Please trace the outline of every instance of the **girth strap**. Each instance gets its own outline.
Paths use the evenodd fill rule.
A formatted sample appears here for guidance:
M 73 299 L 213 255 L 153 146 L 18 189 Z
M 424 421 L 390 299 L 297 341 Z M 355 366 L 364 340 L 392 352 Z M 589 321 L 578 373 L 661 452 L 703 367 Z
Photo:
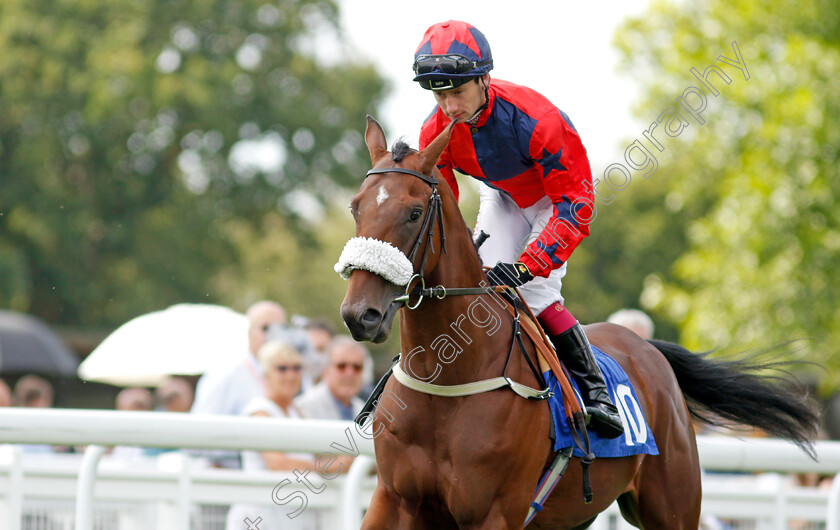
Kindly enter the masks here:
M 566 470 L 573 453 L 573 449 L 569 447 L 557 453 L 553 462 L 538 485 L 536 492 L 524 524 L 526 527 L 532 520 L 542 509 L 544 504 L 556 485 L 562 477 Z

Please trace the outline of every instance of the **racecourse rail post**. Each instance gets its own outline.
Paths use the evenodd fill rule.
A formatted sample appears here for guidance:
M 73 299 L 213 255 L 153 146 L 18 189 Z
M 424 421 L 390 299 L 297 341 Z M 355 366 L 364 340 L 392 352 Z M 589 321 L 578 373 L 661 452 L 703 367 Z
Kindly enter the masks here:
M 93 530 L 93 498 L 94 494 L 95 478 L 99 461 L 106 451 L 106 447 L 99 445 L 89 445 L 86 449 L 84 453 L 79 474 L 77 489 L 77 498 L 75 518 L 75 530 Z
M 344 489 L 342 493 L 342 511 L 345 530 L 356 530 L 360 528 L 362 523 L 361 496 L 361 485 L 363 478 L 375 468 L 376 462 L 372 457 L 364 455 L 359 455 L 354 461 L 350 467 Z

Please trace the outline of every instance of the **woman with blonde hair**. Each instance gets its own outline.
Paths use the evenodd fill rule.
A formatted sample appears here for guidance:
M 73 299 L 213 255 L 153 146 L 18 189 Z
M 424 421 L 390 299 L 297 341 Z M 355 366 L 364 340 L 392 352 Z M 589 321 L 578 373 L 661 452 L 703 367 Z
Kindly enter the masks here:
M 293 398 L 300 392 L 302 377 L 302 357 L 296 349 L 287 343 L 276 341 L 268 341 L 257 351 L 257 358 L 265 379 L 264 395 L 252 398 L 241 414 L 254 417 L 289 418 L 300 418 L 304 416 L 292 402 Z M 267 451 L 259 453 L 245 451 L 243 455 L 243 469 L 248 470 L 268 469 L 273 470 L 291 470 L 312 467 L 313 460 L 312 455 L 306 454 L 274 452 Z
M 253 398 L 241 414 L 254 417 L 283 418 L 302 418 L 302 414 L 292 402 L 294 397 L 300 392 L 302 377 L 302 356 L 295 348 L 283 342 L 269 340 L 257 351 L 257 359 L 263 372 L 265 383 L 263 395 Z M 292 519 L 286 516 L 298 506 L 252 505 L 237 504 L 231 508 L 227 518 L 227 528 L 232 530 L 242 528 L 245 517 L 254 521 L 261 516 L 260 529 L 319 528 L 319 514 L 311 509 Z M 339 464 L 345 464 L 342 470 L 346 471 L 349 464 L 339 456 L 325 469 L 316 470 L 314 465 L 315 459 L 312 454 L 271 451 L 255 452 L 245 450 L 242 454 L 242 467 L 244 472 L 277 471 L 310 470 L 309 476 L 316 480 L 318 473 L 328 473 L 336 471 Z

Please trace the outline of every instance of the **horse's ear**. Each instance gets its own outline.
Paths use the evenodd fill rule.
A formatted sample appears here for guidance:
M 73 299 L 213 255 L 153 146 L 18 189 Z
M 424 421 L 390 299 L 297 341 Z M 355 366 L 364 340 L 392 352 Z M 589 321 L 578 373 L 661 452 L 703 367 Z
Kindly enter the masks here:
M 430 143 L 419 154 L 421 161 L 421 172 L 428 175 L 431 175 L 438 159 L 448 143 L 451 135 L 451 130 L 457 120 L 452 120 L 448 126 Z
M 372 164 L 375 165 L 378 160 L 387 154 L 387 145 L 384 132 L 380 124 L 371 116 L 366 115 L 367 123 L 365 134 L 365 142 L 369 150 Z

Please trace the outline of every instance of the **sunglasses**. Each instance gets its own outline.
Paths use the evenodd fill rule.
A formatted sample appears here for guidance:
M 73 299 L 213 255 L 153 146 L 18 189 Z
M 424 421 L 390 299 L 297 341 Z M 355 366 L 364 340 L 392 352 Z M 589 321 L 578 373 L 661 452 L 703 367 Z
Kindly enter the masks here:
M 348 368 L 352 368 L 354 372 L 359 373 L 364 369 L 362 364 L 342 362 L 334 365 L 339 371 L 343 371 Z
M 450 74 L 466 74 L 478 67 L 489 63 L 489 61 L 484 61 L 476 62 L 471 60 L 464 56 L 455 54 L 448 54 L 446 55 L 422 55 L 417 57 L 413 67 L 416 75 L 420 75 L 432 73 Z
M 279 365 L 274 367 L 277 370 L 282 373 L 285 373 L 290 370 L 296 373 L 302 372 L 302 365 Z

